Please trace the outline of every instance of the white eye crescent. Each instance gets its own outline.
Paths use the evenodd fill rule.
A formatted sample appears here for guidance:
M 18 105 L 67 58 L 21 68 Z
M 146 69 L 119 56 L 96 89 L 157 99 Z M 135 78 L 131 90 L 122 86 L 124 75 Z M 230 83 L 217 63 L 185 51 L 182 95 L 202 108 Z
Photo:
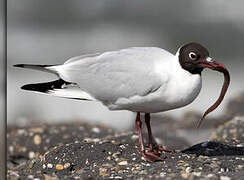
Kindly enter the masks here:
M 189 54 L 189 58 L 193 60 L 196 60 L 197 58 L 197 54 L 193 52 L 190 52 Z

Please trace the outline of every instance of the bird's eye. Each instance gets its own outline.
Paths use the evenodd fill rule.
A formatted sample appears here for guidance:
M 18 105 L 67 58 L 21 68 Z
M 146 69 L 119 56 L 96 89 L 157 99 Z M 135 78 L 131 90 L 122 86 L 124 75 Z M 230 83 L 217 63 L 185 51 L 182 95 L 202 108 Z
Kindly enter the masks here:
M 193 52 L 190 52 L 189 55 L 190 59 L 195 60 L 197 59 L 197 54 Z

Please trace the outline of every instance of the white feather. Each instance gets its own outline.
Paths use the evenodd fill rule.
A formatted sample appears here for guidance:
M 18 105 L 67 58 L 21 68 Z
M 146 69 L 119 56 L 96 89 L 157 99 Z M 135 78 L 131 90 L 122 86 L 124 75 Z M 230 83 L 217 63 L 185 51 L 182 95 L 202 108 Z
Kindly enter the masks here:
M 74 86 L 69 86 L 69 87 L 62 89 L 57 89 L 49 90 L 47 93 L 50 95 L 60 97 L 73 99 L 88 100 L 93 100 L 91 101 L 97 100 L 92 97 L 92 96 L 87 93 L 83 91 L 78 87 Z
M 182 69 L 178 61 L 178 57 L 162 49 L 153 47 L 136 47 L 115 51 L 107 52 L 96 55 L 80 56 L 70 60 L 61 66 L 52 66 L 58 73 L 60 77 L 66 81 L 76 83 L 84 92 L 105 104 L 111 110 L 123 109 L 138 112 L 159 112 L 184 106 L 194 100 L 200 92 L 201 86 L 201 78 L 199 74 L 194 75 Z

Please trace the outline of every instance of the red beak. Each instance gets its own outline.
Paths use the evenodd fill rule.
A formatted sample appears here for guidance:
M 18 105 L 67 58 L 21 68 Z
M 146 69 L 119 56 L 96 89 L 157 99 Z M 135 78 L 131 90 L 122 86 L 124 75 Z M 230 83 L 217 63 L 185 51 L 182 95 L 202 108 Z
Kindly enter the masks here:
M 218 71 L 223 72 L 223 70 L 227 69 L 222 64 L 217 62 L 213 60 L 209 61 L 205 60 L 206 61 L 201 62 L 201 65 L 206 68 L 210 68 L 210 69 Z

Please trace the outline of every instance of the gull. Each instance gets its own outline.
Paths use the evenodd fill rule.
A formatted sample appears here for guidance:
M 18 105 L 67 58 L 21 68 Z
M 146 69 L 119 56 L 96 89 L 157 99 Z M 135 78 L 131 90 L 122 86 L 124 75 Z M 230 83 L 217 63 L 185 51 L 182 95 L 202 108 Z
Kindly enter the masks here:
M 230 79 L 227 69 L 221 64 L 215 61 L 210 57 L 207 49 L 198 43 L 188 43 L 179 48 L 175 55 L 163 49 L 155 47 L 133 47 L 114 51 L 110 51 L 102 53 L 88 54 L 71 58 L 67 60 L 64 64 L 56 65 L 46 65 L 18 64 L 13 66 L 40 70 L 58 75 L 58 80 L 48 82 L 32 84 L 28 84 L 21 87 L 22 89 L 46 94 L 61 97 L 81 100 L 98 101 L 107 106 L 109 110 L 128 110 L 136 113 L 136 118 L 135 122 L 139 137 L 139 147 L 141 155 L 147 160 L 151 162 L 163 160 L 160 156 L 162 151 L 169 151 L 157 145 L 153 137 L 150 122 L 150 113 L 163 112 L 185 106 L 191 103 L 198 95 L 202 86 L 202 82 L 201 73 L 205 67 L 224 73 L 225 79 L 220 96 L 216 102 L 205 113 L 203 117 L 199 122 L 199 126 L 206 115 L 217 107 L 223 99 L 228 87 Z M 148 145 L 151 150 L 146 150 L 143 141 L 141 128 L 142 124 L 140 114 L 145 113 L 145 121 L 148 132 Z

